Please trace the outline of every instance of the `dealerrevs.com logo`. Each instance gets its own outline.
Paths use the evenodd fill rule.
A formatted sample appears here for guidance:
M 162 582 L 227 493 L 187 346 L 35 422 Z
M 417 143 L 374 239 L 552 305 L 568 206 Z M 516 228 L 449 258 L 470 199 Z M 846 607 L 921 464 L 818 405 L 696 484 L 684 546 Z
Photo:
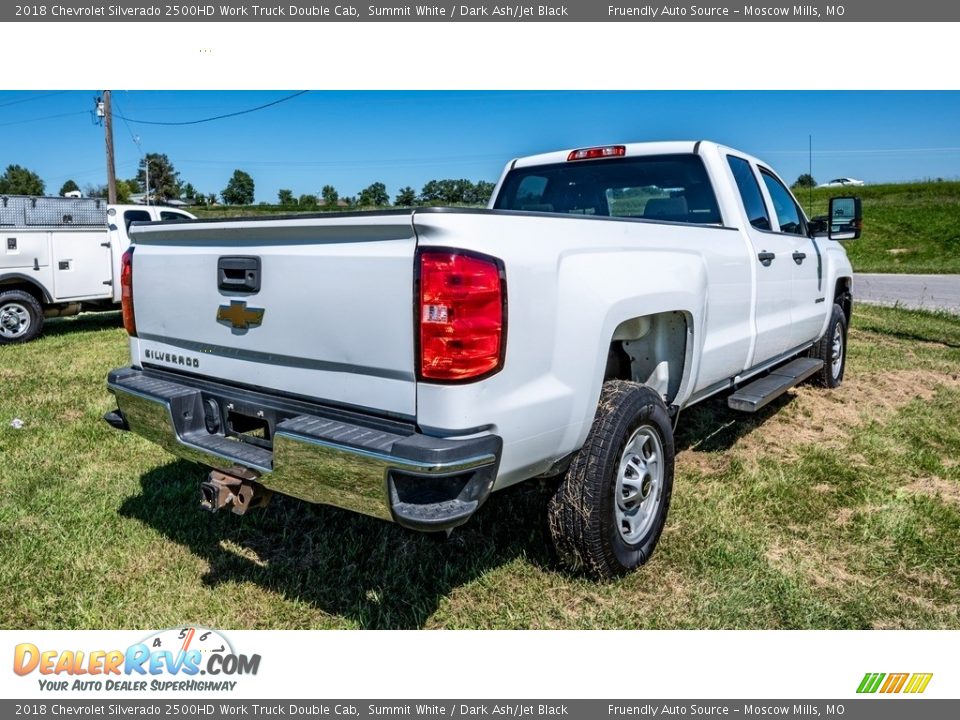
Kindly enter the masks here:
M 168 691 L 234 691 L 238 682 L 237 677 L 257 675 L 262 656 L 237 653 L 228 639 L 216 630 L 193 626 L 187 626 L 160 631 L 122 650 L 46 649 L 30 643 L 17 644 L 14 651 L 14 672 L 21 677 L 36 675 L 41 691 L 113 691 L 117 692 Z

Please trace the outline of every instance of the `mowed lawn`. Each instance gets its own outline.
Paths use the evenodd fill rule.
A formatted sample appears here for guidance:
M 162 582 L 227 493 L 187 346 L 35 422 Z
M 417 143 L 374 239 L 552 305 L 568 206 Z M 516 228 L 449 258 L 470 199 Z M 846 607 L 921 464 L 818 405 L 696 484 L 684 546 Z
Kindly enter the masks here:
M 187 622 L 231 628 L 960 628 L 960 318 L 899 310 L 859 307 L 854 315 L 847 380 L 837 392 L 802 386 L 756 417 L 734 414 L 721 397 L 682 414 L 678 463 L 670 520 L 656 555 L 641 571 L 616 582 L 600 585 L 555 567 L 542 515 L 550 487 L 534 483 L 495 495 L 476 519 L 444 543 L 354 514 L 278 498 L 264 511 L 244 517 L 200 511 L 197 486 L 206 473 L 128 433 L 113 432 L 99 417 L 114 406 L 103 385 L 106 371 L 126 363 L 126 341 L 116 313 L 50 321 L 44 338 L 30 345 L 0 348 L 0 585 L 9 593 L 0 610 L 3 628 L 163 628 Z

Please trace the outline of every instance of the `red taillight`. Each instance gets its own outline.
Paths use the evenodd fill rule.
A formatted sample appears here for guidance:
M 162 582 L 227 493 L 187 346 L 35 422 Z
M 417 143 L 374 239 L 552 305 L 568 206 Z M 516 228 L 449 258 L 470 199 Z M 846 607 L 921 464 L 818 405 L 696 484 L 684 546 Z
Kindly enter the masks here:
M 133 295 L 133 276 L 132 259 L 134 248 L 130 247 L 122 256 L 120 278 L 122 315 L 124 327 L 130 336 L 135 337 L 137 334 L 134 314 Z
M 505 291 L 500 264 L 491 258 L 453 251 L 425 251 L 420 254 L 419 328 L 420 336 L 420 359 L 419 376 L 425 380 L 456 381 L 475 379 L 496 372 L 502 364 L 505 323 Z
M 624 145 L 616 145 L 614 146 L 606 146 L 587 148 L 574 150 L 570 152 L 567 158 L 568 161 L 591 159 L 614 157 L 621 157 L 625 155 L 626 149 Z

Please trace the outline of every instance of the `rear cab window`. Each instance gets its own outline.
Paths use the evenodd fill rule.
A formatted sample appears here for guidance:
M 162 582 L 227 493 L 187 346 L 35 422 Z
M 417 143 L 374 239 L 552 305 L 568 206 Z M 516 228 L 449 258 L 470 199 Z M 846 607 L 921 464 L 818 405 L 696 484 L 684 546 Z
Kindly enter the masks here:
M 494 209 L 552 213 L 557 214 L 649 219 L 659 221 L 704 224 L 723 224 L 718 204 L 702 159 L 694 154 L 630 156 L 621 158 L 575 161 L 510 170 L 494 205 Z
M 192 218 L 184 213 L 169 211 L 160 211 L 160 220 L 165 221 L 186 222 L 191 220 Z
M 148 222 L 152 221 L 150 213 L 145 210 L 128 210 L 124 212 L 124 221 L 127 232 L 133 222 Z
M 759 230 L 770 231 L 772 227 L 760 187 L 750 163 L 746 159 L 731 155 L 727 155 L 728 163 L 734 178 L 746 215 L 751 226 Z

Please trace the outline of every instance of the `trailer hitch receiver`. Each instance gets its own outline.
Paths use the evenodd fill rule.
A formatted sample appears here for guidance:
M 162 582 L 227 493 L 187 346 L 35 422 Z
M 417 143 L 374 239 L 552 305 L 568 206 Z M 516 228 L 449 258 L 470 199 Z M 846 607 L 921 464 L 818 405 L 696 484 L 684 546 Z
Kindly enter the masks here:
M 236 514 L 243 516 L 248 510 L 267 506 L 273 493 L 261 485 L 251 480 L 227 474 L 213 469 L 209 474 L 208 479 L 201 484 L 201 507 L 211 512 L 216 512 L 223 509 L 229 509 Z

